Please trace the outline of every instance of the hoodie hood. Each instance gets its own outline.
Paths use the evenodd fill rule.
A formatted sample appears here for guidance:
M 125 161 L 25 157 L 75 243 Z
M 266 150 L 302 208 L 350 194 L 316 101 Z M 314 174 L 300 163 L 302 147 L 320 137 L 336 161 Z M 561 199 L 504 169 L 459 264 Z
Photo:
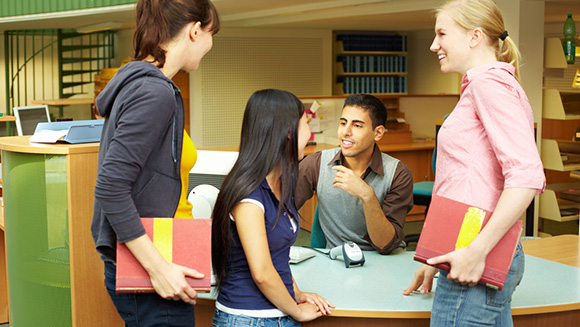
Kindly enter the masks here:
M 154 77 L 164 80 L 173 85 L 175 90 L 177 88 L 173 82 L 162 73 L 160 69 L 150 63 L 141 61 L 133 61 L 121 67 L 107 85 L 104 90 L 100 93 L 96 99 L 96 104 L 100 115 L 104 117 L 108 115 L 111 111 L 114 103 L 118 95 L 125 86 L 136 80 L 145 76 Z

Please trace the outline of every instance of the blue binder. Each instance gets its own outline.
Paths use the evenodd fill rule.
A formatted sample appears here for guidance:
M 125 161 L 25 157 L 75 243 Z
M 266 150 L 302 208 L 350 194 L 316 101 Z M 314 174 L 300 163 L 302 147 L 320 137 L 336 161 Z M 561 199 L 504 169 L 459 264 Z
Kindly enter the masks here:
M 58 141 L 71 144 L 83 143 L 100 142 L 101 133 L 103 128 L 104 120 L 83 120 L 81 121 L 71 121 L 49 122 L 43 122 L 38 124 L 35 130 L 35 134 L 40 131 L 47 130 L 57 131 L 60 130 L 67 130 L 67 132 L 63 139 Z

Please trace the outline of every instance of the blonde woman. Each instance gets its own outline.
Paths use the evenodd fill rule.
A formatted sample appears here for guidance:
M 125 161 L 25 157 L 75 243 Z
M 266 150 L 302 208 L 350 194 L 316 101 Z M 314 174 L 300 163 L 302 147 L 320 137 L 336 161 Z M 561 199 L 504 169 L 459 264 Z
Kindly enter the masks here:
M 532 111 L 528 99 L 518 81 L 519 52 L 505 29 L 500 10 L 492 0 L 454 0 L 446 2 L 438 9 L 435 30 L 436 35 L 430 49 L 437 54 L 442 73 L 459 73 L 463 76 L 460 100 L 439 131 L 434 193 L 462 202 L 469 203 L 494 212 L 486 226 L 469 246 L 430 260 L 416 272 L 411 284 L 402 294 L 408 295 L 417 289 L 422 294 L 431 290 L 434 277 L 438 270 L 430 265 L 446 262 L 451 266 L 449 273 L 440 270 L 431 315 L 431 326 L 512 326 L 511 298 L 524 273 L 524 257 L 520 243 L 517 247 L 504 289 L 500 291 L 478 284 L 483 272 L 487 255 L 527 208 L 535 195 L 543 191 L 545 184 L 543 169 L 535 143 Z

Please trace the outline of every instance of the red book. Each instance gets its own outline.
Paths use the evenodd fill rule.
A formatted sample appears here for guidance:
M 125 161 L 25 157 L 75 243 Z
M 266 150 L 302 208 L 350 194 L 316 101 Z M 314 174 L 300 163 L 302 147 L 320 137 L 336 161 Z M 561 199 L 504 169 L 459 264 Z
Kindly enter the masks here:
M 445 254 L 466 246 L 476 237 L 480 230 L 484 228 L 492 213 L 470 205 L 439 196 L 433 195 L 415 252 L 414 259 L 425 264 L 428 259 Z M 480 283 L 501 290 L 504 286 L 518 241 L 521 233 L 522 221 L 518 220 L 508 231 L 487 256 L 485 268 Z M 449 271 L 450 267 L 448 263 L 443 263 L 436 266 L 442 270 Z
M 162 218 L 141 218 L 143 224 L 147 234 L 151 239 L 156 247 L 167 261 L 194 269 L 204 274 L 204 279 L 186 278 L 191 287 L 197 291 L 207 292 L 211 291 L 211 219 L 184 219 Z M 126 245 L 117 243 L 116 284 L 116 292 L 120 293 L 137 292 L 154 292 L 149 275 L 130 251 Z

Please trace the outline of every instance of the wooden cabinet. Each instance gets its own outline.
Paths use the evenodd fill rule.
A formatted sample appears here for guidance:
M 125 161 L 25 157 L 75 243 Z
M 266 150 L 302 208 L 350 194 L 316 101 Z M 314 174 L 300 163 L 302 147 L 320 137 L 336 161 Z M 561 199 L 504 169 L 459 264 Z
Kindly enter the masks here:
M 576 130 L 580 125 L 580 108 L 575 103 L 580 95 L 573 95 L 561 94 L 557 89 L 545 89 L 543 95 L 543 111 L 541 149 L 541 158 L 546 172 L 547 184 L 545 192 L 539 196 L 539 218 L 560 222 L 574 221 L 579 219 L 578 212 L 580 203 L 559 199 L 559 192 L 570 189 L 580 189 L 580 180 L 571 177 L 571 173 L 580 169 L 580 142 L 574 140 Z
M 334 51 L 335 62 L 333 72 L 334 86 L 333 95 L 345 95 L 357 93 L 384 94 L 407 94 L 407 61 L 406 36 L 396 34 L 349 32 L 334 33 L 335 46 Z

